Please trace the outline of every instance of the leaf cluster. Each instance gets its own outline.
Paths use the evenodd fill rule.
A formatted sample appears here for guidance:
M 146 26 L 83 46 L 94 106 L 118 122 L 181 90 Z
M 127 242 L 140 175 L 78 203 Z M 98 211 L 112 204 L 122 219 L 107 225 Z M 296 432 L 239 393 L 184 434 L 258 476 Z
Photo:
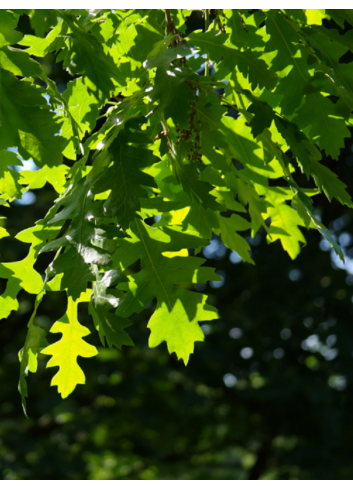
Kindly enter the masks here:
M 245 262 L 254 263 L 245 230 L 254 236 L 262 226 L 266 231 L 268 244 L 278 241 L 293 260 L 306 242 L 302 229 L 317 229 L 343 260 L 343 252 L 314 212 L 314 196 L 321 192 L 352 208 L 352 199 L 335 173 L 321 162 L 323 154 L 337 161 L 352 123 L 353 92 L 351 63 L 342 63 L 342 57 L 353 50 L 350 32 L 342 34 L 342 14 L 337 10 L 217 10 L 206 30 L 185 34 L 190 10 L 104 9 L 0 10 L 0 176 L 0 204 L 6 208 L 28 190 L 42 188 L 48 181 L 59 194 L 51 209 L 35 226 L 18 234 L 15 238 L 31 245 L 28 255 L 23 261 L 0 264 L 0 277 L 8 281 L 0 302 L 0 318 L 5 318 L 18 307 L 17 295 L 21 289 L 37 296 L 21 357 L 20 391 L 25 405 L 27 373 L 36 371 L 39 352 L 52 356 L 47 365 L 60 367 L 53 381 L 64 398 L 86 380 L 76 358 L 94 356 L 97 350 L 83 339 L 90 331 L 77 321 L 77 304 L 86 301 L 102 343 L 119 348 L 133 343 L 125 330 L 130 324 L 129 317 L 154 303 L 156 308 L 149 321 L 151 348 L 165 341 L 169 350 L 187 363 L 196 341 L 202 341 L 204 336 L 198 322 L 218 318 L 216 309 L 207 303 L 205 295 L 194 291 L 194 285 L 220 279 L 197 255 L 215 234 Z M 36 309 L 50 291 L 65 291 L 68 298 L 67 314 L 53 325 L 51 333 L 62 333 L 62 339 L 48 346 L 45 331 L 34 324 Z M 42 61 L 48 55 L 54 56 L 73 78 L 62 93 L 43 69 Z M 43 279 L 35 267 L 39 255 L 51 252 L 52 260 Z M 28 16 L 35 35 L 22 35 L 16 28 L 21 15 Z M 37 171 L 15 171 L 23 159 L 33 159 Z M 8 239 L 6 228 L 0 228 L 0 238 Z

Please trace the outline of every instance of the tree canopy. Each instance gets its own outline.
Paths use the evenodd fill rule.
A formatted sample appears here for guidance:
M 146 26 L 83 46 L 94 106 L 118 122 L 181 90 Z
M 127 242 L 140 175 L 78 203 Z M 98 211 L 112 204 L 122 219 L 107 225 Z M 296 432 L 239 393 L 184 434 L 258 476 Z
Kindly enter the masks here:
M 243 233 L 248 231 L 253 238 L 263 229 L 268 243 L 279 242 L 293 260 L 306 242 L 301 228 L 318 230 L 342 260 L 345 254 L 313 209 L 319 192 L 351 208 L 353 204 L 344 184 L 326 163 L 337 161 L 350 133 L 353 98 L 352 70 L 345 57 L 352 49 L 351 32 L 343 33 L 344 20 L 353 24 L 351 10 L 216 10 L 212 16 L 205 10 L 205 30 L 186 33 L 186 21 L 193 11 L 182 9 L 146 10 L 19 10 L 0 10 L 0 87 L 2 104 L 0 110 L 0 203 L 6 208 L 24 195 L 49 183 L 59 195 L 39 222 L 17 234 L 16 239 L 31 246 L 24 260 L 0 264 L 0 277 L 8 281 L 0 300 L 0 319 L 17 310 L 20 289 L 37 296 L 20 357 L 20 390 L 24 406 L 27 395 L 26 375 L 37 370 L 37 354 L 51 355 L 48 366 L 60 367 L 52 381 L 64 398 L 86 379 L 76 357 L 93 357 L 98 351 L 86 338 L 90 331 L 77 320 L 79 303 L 89 303 L 89 310 L 103 345 L 119 348 L 133 344 L 128 332 L 132 315 L 155 306 L 148 323 L 150 348 L 166 342 L 168 350 L 187 363 L 197 341 L 205 339 L 198 322 L 215 320 L 219 313 L 201 292 L 204 283 L 223 279 L 197 255 L 215 235 L 242 261 L 254 264 L 252 250 Z M 52 325 L 51 332 L 63 334 L 57 343 L 35 321 L 36 311 L 49 293 L 67 291 L 67 312 Z M 44 71 L 42 60 L 52 54 L 68 73 L 68 83 L 64 90 Z M 28 19 L 36 34 L 23 35 L 16 27 L 20 18 Z M 17 171 L 23 160 L 33 160 L 35 169 Z M 0 230 L 0 238 L 11 239 L 5 225 Z

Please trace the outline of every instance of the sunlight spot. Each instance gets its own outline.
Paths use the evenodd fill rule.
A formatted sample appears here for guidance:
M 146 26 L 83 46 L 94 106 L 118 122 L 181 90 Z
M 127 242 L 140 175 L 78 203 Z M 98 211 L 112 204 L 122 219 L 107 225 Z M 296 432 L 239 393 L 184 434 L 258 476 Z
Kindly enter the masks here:
M 201 326 L 201 328 L 205 335 L 207 335 L 211 333 L 212 329 L 210 325 L 209 324 L 205 324 Z
M 345 390 L 345 389 L 347 385 L 347 380 L 345 376 L 341 375 L 331 375 L 328 380 L 328 384 L 330 387 L 335 389 L 339 391 Z
M 321 240 L 319 245 L 321 250 L 324 251 L 329 251 L 331 249 L 331 245 L 329 243 L 326 239 L 323 239 Z
M 236 251 L 232 251 L 229 258 L 232 263 L 236 264 L 242 262 L 242 258 L 240 256 Z
M 346 232 L 345 232 L 340 235 L 338 240 L 340 245 L 343 246 L 349 246 L 352 242 L 352 236 L 350 233 Z
M 292 335 L 292 333 L 290 329 L 288 328 L 284 328 L 286 329 L 283 329 L 280 333 L 281 338 L 284 340 L 288 340 Z
M 300 280 L 302 276 L 302 272 L 301 271 L 297 269 L 294 269 L 289 272 L 289 277 L 291 281 L 296 281 Z
M 253 355 L 253 349 L 250 347 L 246 347 L 241 350 L 240 354 L 243 359 L 248 359 L 252 357 Z
M 304 317 L 303 323 L 305 327 L 310 328 L 313 324 L 313 318 L 311 317 L 306 317 L 305 319 Z
M 211 259 L 216 257 L 217 255 L 217 251 L 218 251 L 221 244 L 221 242 L 217 239 L 211 239 L 210 244 L 203 249 L 203 254 L 206 258 Z
M 345 216 L 343 216 L 333 221 L 332 226 L 335 231 L 342 229 L 347 223 L 347 218 L 346 220 Z
M 236 378 L 233 374 L 227 373 L 228 374 L 224 375 L 223 380 L 224 384 L 229 388 L 234 387 L 237 383 L 237 376 Z
M 282 348 L 278 348 L 274 350 L 273 354 L 274 358 L 279 359 L 283 358 L 285 354 L 285 352 Z
M 332 361 L 333 360 L 337 357 L 339 352 L 337 348 L 330 349 L 329 346 L 323 346 L 320 350 L 320 352 L 324 358 L 328 361 Z
M 314 352 L 318 351 L 320 347 L 320 343 L 318 335 L 312 335 L 302 341 L 301 345 L 302 349 L 308 351 L 308 350 Z
M 241 338 L 243 334 L 241 329 L 236 327 L 234 328 L 232 328 L 229 332 L 229 336 L 233 339 L 237 339 Z
M 36 196 L 33 192 L 29 191 L 27 191 L 22 195 L 21 199 L 15 199 L 14 202 L 15 204 L 25 206 L 33 204 L 36 200 Z

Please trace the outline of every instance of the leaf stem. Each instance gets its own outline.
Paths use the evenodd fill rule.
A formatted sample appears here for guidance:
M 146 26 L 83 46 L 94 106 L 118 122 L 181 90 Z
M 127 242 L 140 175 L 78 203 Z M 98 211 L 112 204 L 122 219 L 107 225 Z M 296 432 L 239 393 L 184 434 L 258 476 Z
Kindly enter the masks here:
M 171 16 L 171 9 L 165 9 L 165 18 L 167 30 L 167 36 L 170 34 L 175 34 L 175 27 L 174 22 Z M 173 39 L 169 47 L 173 47 L 175 46 L 175 42 Z
M 205 32 L 207 32 L 209 27 L 209 10 L 207 9 L 205 9 Z M 205 68 L 205 76 L 209 76 L 209 63 L 210 59 L 209 57 L 209 53 L 207 53 Z

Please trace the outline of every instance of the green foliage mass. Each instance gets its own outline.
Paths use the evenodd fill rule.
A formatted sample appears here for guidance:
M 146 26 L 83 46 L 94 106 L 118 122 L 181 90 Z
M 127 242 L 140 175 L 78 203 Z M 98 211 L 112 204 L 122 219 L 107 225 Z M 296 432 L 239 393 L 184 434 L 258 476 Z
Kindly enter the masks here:
M 24 261 L 0 264 L 0 277 L 8 281 L 0 302 L 0 318 L 5 318 L 18 307 L 17 296 L 21 288 L 37 297 L 21 358 L 20 390 L 24 406 L 27 393 L 25 375 L 36 371 L 39 352 L 52 356 L 47 365 L 60 367 L 52 382 L 64 398 L 86 379 L 77 362 L 77 356 L 92 357 L 97 350 L 83 339 L 90 331 L 77 322 L 77 303 L 86 301 L 103 344 L 118 347 L 133 344 L 126 331 L 130 316 L 155 303 L 155 310 L 148 323 L 151 348 L 165 341 L 169 351 L 187 363 L 196 343 L 205 337 L 198 323 L 218 318 L 216 309 L 206 303 L 206 295 L 192 291 L 193 285 L 220 279 L 212 269 L 202 266 L 204 260 L 196 256 L 214 234 L 222 237 L 224 244 L 249 263 L 254 263 L 249 245 L 241 233 L 249 228 L 253 237 L 263 226 L 269 244 L 278 240 L 293 260 L 306 242 L 302 229 L 318 229 L 342 259 L 344 255 L 328 230 L 313 214 L 313 200 L 319 191 L 351 208 L 353 204 L 344 184 L 331 169 L 321 163 L 323 154 L 337 161 L 350 131 L 353 104 L 352 67 L 341 58 L 353 47 L 350 34 L 339 34 L 343 15 L 337 10 L 218 10 L 204 31 L 183 34 L 190 10 L 17 10 L 0 10 L 0 205 L 8 206 L 28 189 L 42 188 L 48 181 L 59 194 L 51 210 L 33 227 L 18 234 L 15 238 L 32 246 Z M 57 344 L 32 319 L 47 293 L 65 290 L 69 299 L 67 313 L 52 326 L 51 333 L 63 333 Z M 63 93 L 42 69 L 41 58 L 53 53 L 71 77 Z M 40 170 L 17 172 L 12 168 L 20 163 L 11 148 L 23 159 L 32 159 Z M 36 35 L 22 35 L 16 28 L 21 15 L 27 17 Z M 43 278 L 35 267 L 46 251 L 51 260 Z M 0 227 L 0 238 L 9 239 L 7 231 Z M 324 27 L 327 18 L 337 29 Z

